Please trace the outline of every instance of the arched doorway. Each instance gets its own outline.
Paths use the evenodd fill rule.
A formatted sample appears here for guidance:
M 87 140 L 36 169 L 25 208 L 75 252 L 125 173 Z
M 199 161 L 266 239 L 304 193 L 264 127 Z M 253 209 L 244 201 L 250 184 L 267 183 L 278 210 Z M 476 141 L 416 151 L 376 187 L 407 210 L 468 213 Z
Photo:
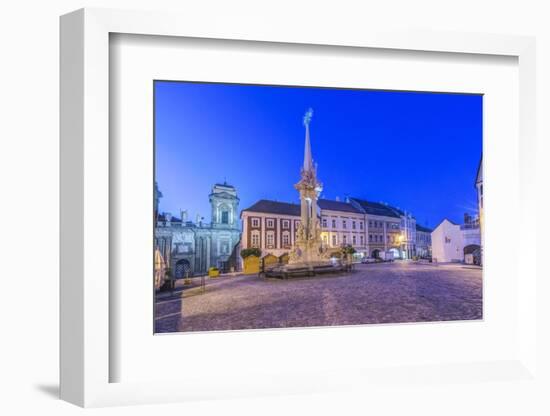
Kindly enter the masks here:
M 285 253 L 279 257 L 279 259 L 280 263 L 284 264 L 288 264 L 289 260 L 289 254 L 287 253 Z
M 380 250 L 378 249 L 374 249 L 371 253 L 371 257 L 376 259 L 380 258 Z
M 472 244 L 465 246 L 463 250 L 464 260 L 467 263 L 479 265 L 481 264 L 481 249 L 480 245 L 475 244 Z
M 188 273 L 191 274 L 190 271 L 191 267 L 189 261 L 185 259 L 181 259 L 176 262 L 174 270 L 174 278 L 177 279 L 181 279 L 186 277 Z
M 472 254 L 476 251 L 480 249 L 480 246 L 476 244 L 471 244 L 464 247 L 464 255 L 468 254 Z

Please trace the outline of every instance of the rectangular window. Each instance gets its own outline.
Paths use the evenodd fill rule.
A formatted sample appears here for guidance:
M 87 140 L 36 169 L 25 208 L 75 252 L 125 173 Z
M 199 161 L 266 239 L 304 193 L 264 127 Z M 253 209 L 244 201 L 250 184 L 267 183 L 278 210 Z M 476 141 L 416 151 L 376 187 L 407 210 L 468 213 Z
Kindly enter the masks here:
M 322 226 L 323 228 L 327 228 L 327 221 L 324 217 L 322 220 Z
M 352 244 L 355 245 L 356 245 L 356 237 L 354 234 L 352 237 Z
M 337 242 L 336 235 L 333 235 L 332 238 L 332 245 L 335 246 L 337 245 Z
M 356 221 L 352 221 L 352 229 L 356 229 Z
M 229 222 L 229 212 L 227 211 L 222 211 L 221 219 L 221 223 L 224 224 L 228 224 Z
M 347 228 L 346 220 L 343 220 L 342 223 L 342 228 L 345 229 Z
M 267 245 L 269 246 L 273 246 L 274 242 L 274 234 L 271 232 L 267 234 Z
M 272 219 L 267 219 L 266 222 L 266 227 L 269 228 L 274 228 L 274 220 Z
M 257 234 L 252 234 L 251 238 L 252 242 L 252 246 L 254 247 L 258 247 L 259 245 L 259 235 Z
M 347 244 L 347 237 L 345 234 L 343 237 L 343 244 Z
M 362 234 L 360 237 L 360 245 L 364 245 L 364 238 Z
M 363 230 L 364 226 L 363 222 L 362 221 L 358 224 L 360 224 L 360 229 Z
M 252 227 L 259 227 L 259 219 L 257 218 L 253 218 L 252 221 Z
M 332 228 L 336 228 L 336 221 L 334 218 L 332 221 Z
M 373 235 L 371 234 L 369 234 L 369 242 L 372 242 L 373 240 Z
M 289 222 L 289 220 L 283 220 L 282 222 L 282 226 L 284 229 L 288 229 L 290 225 Z
M 369 221 L 369 227 L 373 227 L 373 221 Z
M 289 237 L 290 237 L 288 233 L 284 233 L 282 236 L 283 244 L 284 246 L 288 246 L 290 244 Z

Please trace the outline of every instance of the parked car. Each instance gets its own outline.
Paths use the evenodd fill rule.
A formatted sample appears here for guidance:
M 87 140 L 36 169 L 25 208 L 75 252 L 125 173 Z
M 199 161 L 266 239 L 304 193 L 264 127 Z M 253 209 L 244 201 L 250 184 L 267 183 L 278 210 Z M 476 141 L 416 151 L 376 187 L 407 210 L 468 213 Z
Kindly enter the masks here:
M 372 263 L 376 262 L 376 260 L 375 258 L 365 257 L 361 259 L 361 263 L 364 264 Z

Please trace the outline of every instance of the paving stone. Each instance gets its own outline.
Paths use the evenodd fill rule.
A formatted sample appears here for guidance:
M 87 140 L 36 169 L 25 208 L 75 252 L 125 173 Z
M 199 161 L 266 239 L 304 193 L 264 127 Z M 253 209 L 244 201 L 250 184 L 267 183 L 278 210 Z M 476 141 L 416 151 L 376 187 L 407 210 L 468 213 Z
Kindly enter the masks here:
M 357 265 L 355 272 L 339 275 L 321 276 L 285 280 L 260 278 L 256 276 L 222 276 L 216 279 L 208 279 L 204 294 L 198 287 L 186 289 L 171 296 L 159 295 L 156 304 L 156 332 L 180 332 L 341 325 L 349 325 L 482 319 L 482 269 L 459 265 L 445 265 L 417 264 L 410 262 L 396 262 L 379 264 Z

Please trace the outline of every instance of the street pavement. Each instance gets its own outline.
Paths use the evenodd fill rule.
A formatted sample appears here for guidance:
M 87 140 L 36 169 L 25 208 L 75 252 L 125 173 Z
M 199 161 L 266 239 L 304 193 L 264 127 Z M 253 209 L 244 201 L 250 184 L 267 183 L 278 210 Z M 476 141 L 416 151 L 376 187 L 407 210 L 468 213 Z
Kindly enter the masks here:
M 260 278 L 256 275 L 224 276 L 214 279 L 207 278 L 205 293 L 197 286 L 174 292 L 158 294 L 155 309 L 156 332 L 176 332 L 322 326 L 349 325 L 482 319 L 482 271 L 479 267 L 456 264 L 417 264 L 410 261 L 362 265 L 358 264 L 353 272 L 337 275 L 328 275 L 285 280 Z

